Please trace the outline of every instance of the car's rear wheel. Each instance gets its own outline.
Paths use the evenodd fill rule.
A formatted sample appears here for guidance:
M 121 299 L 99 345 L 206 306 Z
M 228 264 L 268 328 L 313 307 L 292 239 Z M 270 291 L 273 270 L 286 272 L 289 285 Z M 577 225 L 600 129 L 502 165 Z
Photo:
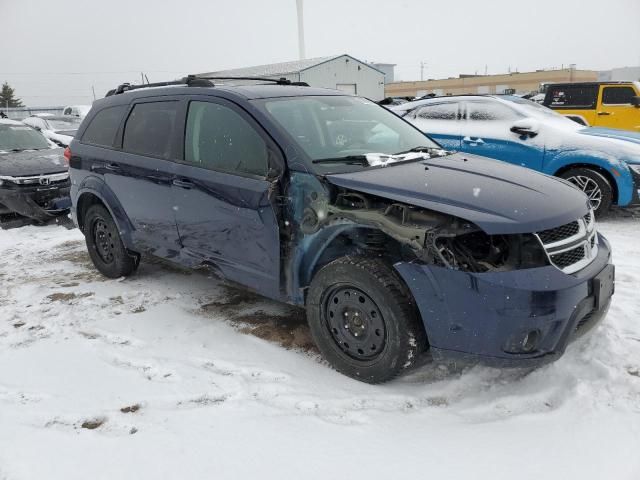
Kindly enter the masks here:
M 123 244 L 116 224 L 107 209 L 101 205 L 92 205 L 87 210 L 83 221 L 86 245 L 91 259 L 96 268 L 105 276 L 111 278 L 117 278 L 129 275 L 135 271 L 138 265 L 138 258 L 127 251 Z
M 563 173 L 560 176 L 572 183 L 586 194 L 595 213 L 600 216 L 607 215 L 613 202 L 613 190 L 607 178 L 597 171 L 587 168 L 574 168 Z
M 328 362 L 338 371 L 353 378 L 370 383 L 381 383 L 392 379 L 415 364 L 427 346 L 426 336 L 410 292 L 394 270 L 381 260 L 356 257 L 345 257 L 334 261 L 321 269 L 314 277 L 307 296 L 307 315 L 313 339 Z

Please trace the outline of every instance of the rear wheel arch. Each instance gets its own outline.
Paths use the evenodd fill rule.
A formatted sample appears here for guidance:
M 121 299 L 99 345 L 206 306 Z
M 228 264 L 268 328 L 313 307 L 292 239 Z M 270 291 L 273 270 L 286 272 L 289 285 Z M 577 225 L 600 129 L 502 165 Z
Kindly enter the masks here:
M 79 228 L 84 234 L 84 218 L 88 209 L 93 205 L 102 205 L 110 214 L 118 228 L 122 240 L 126 248 L 135 253 L 134 243 L 131 237 L 133 227 L 129 219 L 117 200 L 114 195 L 111 199 L 104 196 L 102 191 L 99 192 L 93 189 L 86 189 L 79 193 L 77 203 L 76 212 L 76 216 Z

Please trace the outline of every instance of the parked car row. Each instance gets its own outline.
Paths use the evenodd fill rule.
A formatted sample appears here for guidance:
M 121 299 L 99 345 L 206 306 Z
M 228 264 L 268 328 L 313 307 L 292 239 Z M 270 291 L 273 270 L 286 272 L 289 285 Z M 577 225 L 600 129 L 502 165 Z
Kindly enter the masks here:
M 593 207 L 602 210 L 610 203 L 625 204 L 637 197 L 637 177 L 633 177 L 634 142 L 578 132 L 567 119 L 510 98 L 472 97 L 427 100 L 399 105 L 403 118 L 367 100 L 335 91 L 295 86 L 282 79 L 267 85 L 215 86 L 205 79 L 188 77 L 171 85 L 120 86 L 93 106 L 65 153 L 70 165 L 72 216 L 83 233 L 93 265 L 108 278 L 132 275 L 145 253 L 190 267 L 207 266 L 228 279 L 271 298 L 305 307 L 314 342 L 331 365 L 344 374 L 371 383 L 386 381 L 418 364 L 425 353 L 444 359 L 471 359 L 497 365 L 538 365 L 560 357 L 568 343 L 591 328 L 607 313 L 615 283 L 609 243 L 597 231 Z M 568 161 L 594 149 L 592 141 L 609 141 L 615 154 L 598 160 L 601 171 Z M 541 173 L 552 164 L 568 167 L 565 171 L 595 181 L 599 193 Z

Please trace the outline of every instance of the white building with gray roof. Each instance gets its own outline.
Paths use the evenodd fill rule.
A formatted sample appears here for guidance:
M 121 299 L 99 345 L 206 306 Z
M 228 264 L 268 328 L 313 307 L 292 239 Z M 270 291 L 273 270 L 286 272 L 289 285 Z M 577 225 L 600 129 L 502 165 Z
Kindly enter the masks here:
M 368 98 L 377 102 L 384 98 L 385 73 L 380 70 L 347 54 L 334 56 L 322 57 L 242 68 L 202 73 L 197 76 L 259 77 L 278 79 L 283 78 L 297 82 L 306 82 L 309 86 L 336 89 Z

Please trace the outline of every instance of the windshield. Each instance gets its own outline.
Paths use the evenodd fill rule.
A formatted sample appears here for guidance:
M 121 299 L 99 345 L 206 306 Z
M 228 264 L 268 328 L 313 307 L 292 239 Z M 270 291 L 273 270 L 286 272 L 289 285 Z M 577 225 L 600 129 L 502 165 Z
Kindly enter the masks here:
M 363 98 L 346 96 L 316 96 L 312 97 L 296 97 L 268 99 L 263 102 L 266 110 L 312 160 L 329 159 L 337 159 L 374 153 L 390 155 L 422 147 L 435 149 L 440 147 L 419 131 L 394 114 L 372 102 Z
M 82 120 L 77 117 L 70 117 L 67 119 L 46 119 L 46 120 L 53 131 L 61 130 L 77 130 Z
M 30 127 L 25 125 L 0 124 L 0 151 L 32 150 L 45 149 L 49 149 L 49 143 L 42 134 Z

